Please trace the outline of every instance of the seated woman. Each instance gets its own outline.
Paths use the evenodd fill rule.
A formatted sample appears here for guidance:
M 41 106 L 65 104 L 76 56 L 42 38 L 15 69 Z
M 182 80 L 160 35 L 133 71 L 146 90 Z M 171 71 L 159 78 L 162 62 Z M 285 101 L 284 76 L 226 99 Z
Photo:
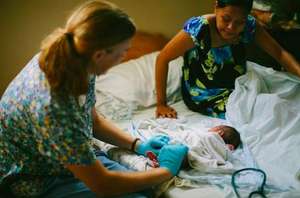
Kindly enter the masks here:
M 300 76 L 300 66 L 293 56 L 285 50 L 264 30 L 260 24 L 256 22 L 255 18 L 249 15 L 252 7 L 252 0 L 216 0 L 215 13 L 191 18 L 185 23 L 184 27 L 164 48 L 158 56 L 156 63 L 156 79 L 157 101 L 156 117 L 177 117 L 177 112 L 172 107 L 168 106 L 166 99 L 166 87 L 168 68 L 168 63 L 179 56 L 184 56 L 183 74 L 181 84 L 183 99 L 187 107 L 193 111 L 206 115 L 225 119 L 226 105 L 229 96 L 234 88 L 235 79 L 246 73 L 246 59 L 244 46 L 250 42 L 254 42 L 273 57 L 290 73 Z

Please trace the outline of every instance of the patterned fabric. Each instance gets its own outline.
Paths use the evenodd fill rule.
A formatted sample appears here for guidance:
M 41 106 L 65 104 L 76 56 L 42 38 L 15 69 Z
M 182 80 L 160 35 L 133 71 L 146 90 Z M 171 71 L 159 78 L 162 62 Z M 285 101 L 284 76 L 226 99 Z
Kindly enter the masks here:
M 44 74 L 39 67 L 37 54 L 12 82 L 7 89 L 0 102 L 0 182 L 6 175 L 15 174 L 15 181 L 11 186 L 13 192 L 20 196 L 37 196 L 44 192 L 47 188 L 48 181 L 46 176 L 61 175 L 69 175 L 72 173 L 63 167 L 64 164 L 90 164 L 94 162 L 96 158 L 91 145 L 92 131 L 92 118 L 91 111 L 95 103 L 94 87 L 95 81 L 95 76 L 91 76 L 85 103 L 81 105 L 75 98 L 70 96 L 65 99 L 63 99 L 50 91 L 50 87 Z
M 208 20 L 204 17 L 193 17 L 186 22 L 184 26 L 184 31 L 190 35 L 195 45 L 195 47 L 187 51 L 184 55 L 184 61 L 182 81 L 182 93 L 185 104 L 192 110 L 209 116 L 222 118 L 225 119 L 225 105 L 234 87 L 234 82 L 236 78 L 245 73 L 245 53 L 244 44 L 251 42 L 254 38 L 256 23 L 255 18 L 249 15 L 243 33 L 242 31 L 239 43 L 234 45 L 227 45 L 216 48 L 211 48 L 211 42 L 209 25 Z

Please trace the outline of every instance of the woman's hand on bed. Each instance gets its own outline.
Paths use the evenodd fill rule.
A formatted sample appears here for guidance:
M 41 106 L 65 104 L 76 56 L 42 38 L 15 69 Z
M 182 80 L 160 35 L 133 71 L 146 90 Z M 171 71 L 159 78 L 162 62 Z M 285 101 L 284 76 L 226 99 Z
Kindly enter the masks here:
M 143 142 L 138 142 L 135 151 L 139 154 L 146 156 L 147 152 L 151 151 L 152 152 L 156 155 L 158 155 L 160 151 L 161 148 L 168 144 L 170 140 L 169 136 L 163 135 L 157 135 Z
M 177 118 L 177 113 L 175 109 L 167 105 L 157 105 L 156 112 L 156 117 L 169 118 Z
M 158 160 L 160 167 L 166 168 L 171 172 L 173 176 L 177 175 L 182 163 L 186 156 L 188 151 L 188 147 L 186 145 L 180 144 L 171 144 L 163 147 L 160 151 L 158 156 Z

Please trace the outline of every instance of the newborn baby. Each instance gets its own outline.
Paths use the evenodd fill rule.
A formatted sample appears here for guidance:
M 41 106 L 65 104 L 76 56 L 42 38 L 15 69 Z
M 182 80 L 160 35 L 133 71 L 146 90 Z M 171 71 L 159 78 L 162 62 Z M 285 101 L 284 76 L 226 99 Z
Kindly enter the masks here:
M 184 161 L 182 167 L 185 168 L 191 167 L 192 168 L 201 170 L 213 168 L 217 168 L 221 167 L 228 168 L 228 166 L 231 166 L 231 163 L 227 162 L 229 153 L 234 150 L 239 146 L 241 142 L 240 135 L 234 128 L 226 125 L 220 125 L 215 127 L 211 128 L 206 132 L 197 133 L 193 133 L 189 134 L 187 139 L 185 143 L 190 149 L 187 157 Z

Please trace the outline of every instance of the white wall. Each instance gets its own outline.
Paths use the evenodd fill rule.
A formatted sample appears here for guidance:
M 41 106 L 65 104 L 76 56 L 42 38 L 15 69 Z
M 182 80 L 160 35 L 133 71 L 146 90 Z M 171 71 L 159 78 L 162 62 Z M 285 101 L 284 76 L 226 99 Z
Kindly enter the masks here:
M 0 42 L 1 46 L 0 51 L 0 97 L 8 84 L 14 77 L 24 66 L 39 49 L 40 43 L 45 36 L 58 26 L 63 26 L 65 21 L 71 10 L 85 0 L 2 0 L 0 4 Z M 173 36 L 182 26 L 185 20 L 191 16 L 204 14 L 213 10 L 214 0 L 110 0 L 118 5 L 126 11 L 135 21 L 139 29 L 154 32 L 160 32 L 169 37 Z

